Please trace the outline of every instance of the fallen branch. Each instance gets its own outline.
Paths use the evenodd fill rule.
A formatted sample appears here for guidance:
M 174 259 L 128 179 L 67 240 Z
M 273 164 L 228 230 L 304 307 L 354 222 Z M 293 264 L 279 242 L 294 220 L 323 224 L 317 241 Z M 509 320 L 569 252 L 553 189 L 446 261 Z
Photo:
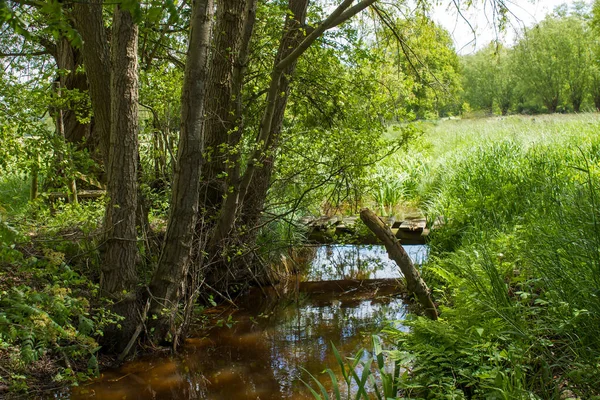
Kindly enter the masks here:
M 150 300 L 147 300 L 146 304 L 143 310 L 143 312 L 140 316 L 140 321 L 134 332 L 127 345 L 123 351 L 119 356 L 117 360 L 119 364 L 125 359 L 133 347 L 142 330 L 144 326 L 148 311 L 150 307 Z
M 414 293 L 424 310 L 426 316 L 433 320 L 437 320 L 438 314 L 435 306 L 431 298 L 429 289 L 425 283 L 398 239 L 394 235 L 389 227 L 373 212 L 366 208 L 360 211 L 360 218 L 370 230 L 382 241 L 385 246 L 389 256 L 400 268 L 406 280 L 407 289 L 410 293 Z

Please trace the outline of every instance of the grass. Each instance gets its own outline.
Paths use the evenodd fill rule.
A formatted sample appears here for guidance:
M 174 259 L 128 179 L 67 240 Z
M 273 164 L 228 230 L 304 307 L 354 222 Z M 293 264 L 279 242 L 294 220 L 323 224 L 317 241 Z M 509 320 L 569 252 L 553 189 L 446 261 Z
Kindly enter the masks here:
M 401 398 L 453 398 L 530 399 L 600 398 L 600 337 L 600 198 L 600 118 L 598 114 L 583 114 L 439 121 L 425 125 L 422 137 L 405 154 L 397 154 L 384 161 L 379 168 L 403 173 L 402 189 L 405 199 L 419 205 L 431 220 L 442 216 L 447 223 L 431 235 L 430 261 L 423 266 L 423 276 L 433 290 L 440 312 L 440 321 L 433 321 L 414 316 L 404 323 L 410 326 L 410 332 L 387 330 L 387 341 L 396 349 L 392 358 L 407 372 L 397 384 Z
M 424 275 L 436 289 L 444 322 L 440 324 L 418 319 L 414 321 L 410 335 L 400 334 L 398 341 L 403 349 L 416 357 L 412 368 L 414 380 L 422 384 L 421 392 L 441 394 L 458 390 L 465 396 L 504 398 L 562 398 L 572 396 L 590 397 L 599 395 L 600 380 L 592 372 L 600 360 L 600 341 L 595 337 L 600 328 L 600 300 L 597 296 L 600 283 L 598 200 L 600 193 L 600 118 L 595 114 L 573 116 L 511 117 L 469 121 L 443 121 L 428 130 L 418 150 L 432 173 L 421 177 L 415 196 L 431 219 L 441 215 L 447 220 L 446 227 L 432 237 L 432 260 L 425 268 Z
M 26 207 L 29 199 L 29 183 L 25 177 L 14 174 L 8 174 L 0 178 L 0 212 L 2 213 L 14 215 L 22 214 Z

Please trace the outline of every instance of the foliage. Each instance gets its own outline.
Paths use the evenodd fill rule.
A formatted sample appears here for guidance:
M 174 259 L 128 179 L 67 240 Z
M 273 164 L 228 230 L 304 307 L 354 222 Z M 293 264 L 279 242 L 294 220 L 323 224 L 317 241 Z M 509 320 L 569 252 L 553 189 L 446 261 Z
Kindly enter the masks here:
M 589 102 L 590 96 L 597 107 L 598 77 L 598 46 L 593 29 L 595 22 L 591 17 L 597 10 L 590 12 L 587 4 L 580 2 L 570 7 L 559 7 L 538 24 L 530 28 L 526 28 L 513 47 L 505 47 L 498 43 L 492 43 L 474 54 L 462 57 L 464 98 L 472 109 L 493 112 L 497 109 L 505 116 L 510 110 L 525 113 L 579 111 L 592 106 Z
M 419 12 L 390 22 L 391 17 L 385 11 L 379 11 L 380 18 L 386 22 L 375 32 L 377 40 L 370 52 L 374 58 L 369 67 L 374 71 L 375 78 L 380 84 L 381 97 L 386 98 L 388 110 L 380 114 L 381 118 L 393 123 L 417 119 L 433 119 L 460 113 L 458 101 L 461 88 L 458 57 L 453 47 L 452 39 L 447 31 Z
M 599 146 L 595 133 L 599 124 L 594 117 L 576 119 L 562 118 L 534 120 L 517 119 L 462 122 L 461 126 L 451 127 L 449 121 L 440 126 L 448 136 L 448 128 L 468 132 L 443 148 L 430 150 L 430 162 L 443 151 L 447 153 L 435 168 L 435 175 L 423 188 L 438 188 L 421 200 L 431 219 L 443 214 L 446 224 L 432 236 L 431 260 L 424 267 L 424 277 L 436 290 L 435 296 L 440 304 L 441 318 L 437 323 L 416 317 L 408 322 L 411 332 L 387 331 L 399 346 L 395 356 L 410 373 L 410 379 L 398 383 L 405 396 L 445 398 L 453 396 L 503 398 L 560 398 L 573 395 L 586 398 L 597 395 L 598 382 L 591 372 L 600 361 L 600 345 L 595 334 L 600 327 L 600 312 L 596 296 L 598 284 L 597 249 L 597 201 L 600 185 L 598 170 Z M 468 138 L 479 143 L 475 148 Z
M 22 388 L 24 383 L 19 381 L 19 371 L 27 370 L 31 364 L 48 357 L 63 361 L 63 366 L 55 369 L 52 378 L 55 381 L 65 380 L 74 382 L 98 373 L 97 353 L 100 348 L 96 340 L 102 335 L 102 330 L 107 324 L 116 323 L 116 317 L 98 304 L 98 287 L 87 278 L 74 270 L 64 262 L 65 254 L 46 248 L 42 249 L 42 255 L 28 257 L 14 247 L 2 242 L 0 249 L 0 350 L 2 354 L 0 361 L 5 371 L 10 370 L 12 374 L 1 378 L 11 385 L 15 384 L 14 390 Z
M 387 362 L 403 373 L 394 375 L 392 382 L 399 390 L 390 397 L 413 398 L 489 398 L 493 399 L 592 398 L 599 395 L 600 382 L 596 373 L 600 359 L 600 343 L 596 333 L 600 327 L 600 303 L 597 298 L 599 262 L 597 251 L 600 237 L 597 225 L 600 188 L 600 144 L 595 133 L 599 127 L 597 116 L 575 117 L 502 118 L 473 121 L 446 121 L 427 128 L 421 141 L 412 145 L 413 156 L 421 159 L 428 169 L 407 198 L 420 203 L 431 221 L 443 216 L 445 224 L 432 233 L 430 259 L 423 267 L 423 277 L 433 289 L 441 317 L 435 321 L 412 315 L 402 324 L 410 330 L 388 327 L 382 332 L 391 345 Z M 322 383 L 312 393 L 315 398 L 326 398 L 331 393 L 337 396 L 344 384 L 333 377 L 329 393 Z M 410 176 L 410 168 L 421 169 L 417 163 L 400 164 L 402 157 L 387 159 L 384 165 L 390 169 L 396 161 Z M 360 388 L 361 377 L 354 379 L 341 364 L 343 377 Z M 365 357 L 349 366 L 360 370 L 372 362 Z M 385 374 L 377 382 L 387 383 Z
M 502 114 L 506 115 L 510 109 L 515 99 L 514 87 L 517 82 L 517 74 L 513 67 L 514 59 L 513 52 L 499 44 L 491 44 L 474 54 L 462 58 L 463 66 L 462 74 L 465 99 L 472 108 L 493 112 L 498 107 Z
M 355 356 L 345 361 L 332 342 L 332 350 L 341 372 L 343 381 L 340 381 L 332 369 L 327 368 L 324 372 L 328 374 L 331 381 L 331 390 L 336 400 L 340 400 L 344 397 L 349 400 L 350 398 L 369 400 L 373 395 L 379 400 L 395 398 L 397 394 L 400 371 L 398 363 L 393 361 L 391 371 L 389 371 L 385 361 L 387 351 L 383 351 L 381 338 L 373 334 L 372 339 L 372 355 L 363 349 L 359 350 Z M 322 383 L 311 372 L 305 371 L 317 386 L 320 392 L 315 391 L 308 382 L 302 381 L 316 400 L 327 400 L 331 399 L 328 391 Z
M 117 321 L 116 316 L 107 311 L 105 302 L 98 297 L 98 287 L 92 279 L 97 273 L 95 266 L 96 248 L 94 239 L 103 208 L 102 203 L 82 204 L 78 206 L 59 203 L 50 209 L 40 201 L 28 203 L 29 187 L 22 175 L 9 174 L 0 180 L 0 364 L 2 371 L 0 381 L 8 383 L 11 390 L 25 390 L 29 384 L 47 385 L 52 382 L 37 382 L 32 378 L 43 371 L 56 382 L 61 381 L 74 383 L 98 372 L 97 358 L 99 346 L 97 342 L 106 326 Z

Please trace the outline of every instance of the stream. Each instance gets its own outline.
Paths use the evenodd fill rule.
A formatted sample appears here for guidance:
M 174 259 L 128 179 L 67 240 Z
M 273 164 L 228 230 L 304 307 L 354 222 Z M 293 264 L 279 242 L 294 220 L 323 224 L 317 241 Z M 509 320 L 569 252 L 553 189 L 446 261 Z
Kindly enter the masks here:
M 396 279 L 400 277 L 399 269 L 388 257 L 383 246 L 320 246 L 312 253 L 307 268 L 296 279 L 269 289 L 255 289 L 236 301 L 238 308 L 223 306 L 208 310 L 203 316 L 218 325 L 209 330 L 199 330 L 186 341 L 176 356 L 164 355 L 144 357 L 125 364 L 119 369 L 103 371 L 98 379 L 63 392 L 53 394 L 51 398 L 70 399 L 257 399 L 265 400 L 286 399 L 313 399 L 300 380 L 308 378 L 305 369 L 322 380 L 327 385 L 330 380 L 320 373 L 328 367 L 339 373 L 331 347 L 333 342 L 343 356 L 351 356 L 361 348 L 370 348 L 370 335 L 392 322 L 402 330 L 401 322 L 407 311 L 397 290 Z M 420 264 L 427 256 L 427 246 L 404 246 L 415 263 Z

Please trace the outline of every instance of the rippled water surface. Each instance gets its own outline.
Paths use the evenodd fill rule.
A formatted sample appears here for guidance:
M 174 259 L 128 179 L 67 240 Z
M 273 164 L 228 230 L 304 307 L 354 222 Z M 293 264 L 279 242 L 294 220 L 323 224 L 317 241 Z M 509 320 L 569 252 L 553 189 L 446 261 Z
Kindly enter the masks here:
M 79 399 L 306 399 L 312 398 L 299 380 L 308 378 L 302 367 L 318 377 L 326 366 L 335 369 L 336 363 L 330 350 L 333 342 L 343 355 L 350 356 L 362 347 L 369 347 L 370 335 L 378 331 L 390 321 L 401 321 L 405 314 L 405 306 L 399 296 L 396 280 L 400 275 L 396 266 L 389 260 L 383 247 L 341 246 L 325 246 L 317 249 L 310 266 L 300 279 L 263 292 L 255 290 L 237 301 L 238 307 L 216 307 L 204 317 L 223 325 L 207 331 L 198 331 L 194 338 L 188 339 L 177 356 L 154 356 L 128 363 L 119 369 L 104 371 L 96 381 L 62 393 L 56 393 L 52 397 Z M 407 246 L 407 251 L 418 264 L 428 255 L 424 246 Z

